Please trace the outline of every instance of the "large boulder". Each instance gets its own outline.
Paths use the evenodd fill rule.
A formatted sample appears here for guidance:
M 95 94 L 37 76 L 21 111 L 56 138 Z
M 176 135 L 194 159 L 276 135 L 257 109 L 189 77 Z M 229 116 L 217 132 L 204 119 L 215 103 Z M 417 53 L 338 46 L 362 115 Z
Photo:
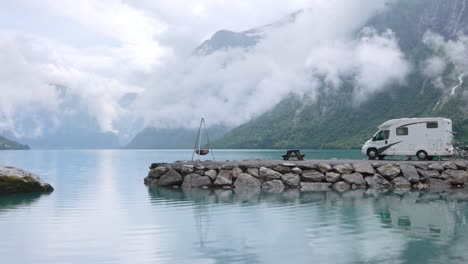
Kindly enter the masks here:
M 241 189 L 260 189 L 261 185 L 261 181 L 255 177 L 251 175 L 246 173 L 241 173 L 237 178 L 234 184 L 234 186 L 236 190 Z
M 337 173 L 333 172 L 327 172 L 325 176 L 327 182 L 334 183 L 338 182 L 341 178 L 341 175 Z
M 300 181 L 300 176 L 296 174 L 290 173 L 286 174 L 281 176 L 281 180 L 283 181 L 285 185 L 291 188 L 298 188 L 300 184 L 301 180 Z
M 456 164 L 452 162 L 446 162 L 442 164 L 442 166 L 444 169 L 451 170 L 457 170 L 458 168 Z
M 415 184 L 419 182 L 420 178 L 418 172 L 414 166 L 406 164 L 402 164 L 400 167 L 402 173 L 405 178 L 411 183 Z
M 282 174 L 278 172 L 271 169 L 269 169 L 265 167 L 261 167 L 259 170 L 259 177 L 262 182 L 273 180 L 277 180 L 281 178 Z
M 301 191 L 305 192 L 312 191 L 319 191 L 321 192 L 330 190 L 331 183 L 326 183 L 308 182 L 301 182 L 300 187 Z
M 259 178 L 259 169 L 257 168 L 247 168 L 247 169 L 246 173 L 251 175 L 257 178 Z
M 13 167 L 6 167 L 0 166 L 0 194 L 21 193 L 27 193 L 36 192 L 49 193 L 55 191 L 51 185 L 44 182 L 36 175 L 32 173 Z
M 387 164 L 382 166 L 377 169 L 380 174 L 387 179 L 389 179 L 391 180 L 397 177 L 400 173 L 401 172 L 400 167 L 391 164 Z
M 359 163 L 355 163 L 354 162 L 353 167 L 355 171 L 356 172 L 365 175 L 373 175 L 375 172 L 374 168 L 368 163 L 361 162 Z
M 366 184 L 366 182 L 362 174 L 358 173 L 354 173 L 352 174 L 343 174 L 341 177 L 344 181 L 351 185 L 353 185 L 362 186 Z
M 212 180 L 210 181 L 215 181 L 217 177 L 217 173 L 218 174 L 216 170 L 212 169 L 205 171 L 204 175 L 209 177 Z
M 430 190 L 435 191 L 444 191 L 450 188 L 451 188 L 451 184 L 447 181 L 446 181 L 439 179 L 434 178 L 430 178 L 426 181 L 426 185 Z
M 165 166 L 160 166 L 155 168 L 154 168 L 149 171 L 148 176 L 149 178 L 154 179 L 158 179 L 163 175 L 169 170 L 169 168 Z
M 181 165 L 180 171 L 184 174 L 189 174 L 194 172 L 195 170 L 195 166 L 193 165 L 183 165 L 182 167 Z
M 439 171 L 435 170 L 426 170 L 418 169 L 418 171 L 421 176 L 423 180 L 426 180 L 430 178 L 441 178 Z
M 405 177 L 400 177 L 402 176 L 395 178 L 392 182 L 395 189 L 402 189 L 411 188 L 412 185 L 411 184 Z
M 435 164 L 431 164 L 427 167 L 432 170 L 438 170 L 436 171 L 441 172 L 445 169 L 444 168 L 441 164 L 437 163 L 433 163 Z
M 301 180 L 305 182 L 321 182 L 325 180 L 325 175 L 315 170 L 306 170 L 305 172 L 304 170 L 301 176 Z
M 291 172 L 298 175 L 302 174 L 303 171 L 298 167 L 295 167 L 291 169 Z
M 447 170 L 443 172 L 442 175 L 443 178 L 448 180 L 452 185 L 464 185 L 467 181 L 468 183 L 468 172 L 463 170 Z
M 467 161 L 465 160 L 458 160 L 453 163 L 457 166 L 457 168 L 460 170 L 466 170 L 468 166 Z
M 228 186 L 232 185 L 232 178 L 233 180 L 232 170 L 220 170 L 216 179 L 214 182 L 214 185 L 217 186 Z
M 354 172 L 354 169 L 352 165 L 347 163 L 342 163 L 344 164 L 339 164 L 334 166 L 333 168 L 337 173 L 344 174 L 350 174 Z
M 374 174 L 374 176 L 365 178 L 366 181 L 368 186 L 372 189 L 387 189 L 391 188 L 391 186 L 390 182 L 381 175 L 379 174 Z
M 324 173 L 328 172 L 332 170 L 332 166 L 330 164 L 324 163 L 319 163 L 318 166 L 318 170 L 323 173 Z
M 156 183 L 156 185 L 161 186 L 179 186 L 181 185 L 183 181 L 183 177 L 176 171 L 173 169 L 169 169 L 167 173 L 166 173 L 162 176 L 159 179 Z
M 235 180 L 241 173 L 243 173 L 242 169 L 238 167 L 235 167 L 232 171 L 232 176 Z
M 345 182 L 341 181 L 340 181 L 333 184 L 332 189 L 338 192 L 345 192 L 350 190 L 351 189 L 351 185 Z
M 281 180 L 271 180 L 273 181 L 268 181 L 263 183 L 261 187 L 262 191 L 269 192 L 276 192 L 274 193 L 282 192 L 285 188 L 285 186 Z
M 202 176 L 198 174 L 192 173 L 185 176 L 182 184 L 182 188 L 195 188 L 210 187 L 212 184 L 210 177 L 206 176 Z
M 281 174 L 285 174 L 291 172 L 291 168 L 290 167 L 282 166 L 276 166 L 272 169 L 274 170 L 281 173 Z

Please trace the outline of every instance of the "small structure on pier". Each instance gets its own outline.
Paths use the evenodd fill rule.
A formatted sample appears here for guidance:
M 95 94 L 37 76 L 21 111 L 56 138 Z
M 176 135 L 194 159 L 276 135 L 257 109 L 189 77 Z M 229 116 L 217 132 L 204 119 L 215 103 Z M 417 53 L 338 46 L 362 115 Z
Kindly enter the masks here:
M 197 135 L 196 141 L 194 146 L 194 150 L 192 156 L 192 162 L 194 159 L 196 153 L 199 156 L 203 156 L 207 155 L 211 152 L 212 156 L 212 160 L 215 161 L 214 153 L 213 152 L 210 146 L 210 142 L 209 137 L 204 118 L 201 118 L 199 129 Z M 202 148 L 203 136 L 203 132 L 205 133 L 206 137 L 206 148 Z M 198 158 L 197 161 L 200 161 L 200 158 Z

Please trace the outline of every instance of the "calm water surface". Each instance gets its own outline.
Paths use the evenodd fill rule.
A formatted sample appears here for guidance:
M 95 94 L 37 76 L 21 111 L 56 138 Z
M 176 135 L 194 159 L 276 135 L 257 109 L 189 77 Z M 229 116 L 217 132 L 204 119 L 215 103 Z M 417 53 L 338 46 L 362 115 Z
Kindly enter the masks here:
M 176 189 L 149 189 L 142 184 L 151 162 L 191 159 L 191 151 L 33 151 L 0 152 L 0 164 L 17 166 L 35 172 L 56 188 L 51 195 L 20 195 L 0 197 L 0 263 L 303 263 L 468 263 L 468 192 L 442 193 L 417 193 L 380 195 L 358 191 L 339 195 L 335 193 L 300 193 L 292 191 L 279 194 L 234 193 L 228 190 L 204 190 L 184 192 Z M 217 159 L 224 160 L 263 158 L 278 158 L 284 151 L 217 151 Z M 362 158 L 358 151 L 304 151 L 308 158 Z

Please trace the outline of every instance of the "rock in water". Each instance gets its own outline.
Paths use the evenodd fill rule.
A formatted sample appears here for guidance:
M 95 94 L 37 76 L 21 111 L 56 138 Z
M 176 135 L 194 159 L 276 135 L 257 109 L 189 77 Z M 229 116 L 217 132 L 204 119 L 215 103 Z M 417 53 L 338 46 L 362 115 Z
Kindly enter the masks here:
M 21 193 L 25 193 L 38 192 L 49 193 L 54 191 L 53 187 L 49 184 L 45 183 L 36 175 L 26 171 L 17 168 L 11 167 L 4 167 L 0 166 L 0 194 Z
M 325 183 L 307 182 L 301 182 L 300 187 L 302 192 L 303 190 L 304 192 L 311 191 L 320 191 L 318 192 L 329 191 L 330 189 L 331 183 Z
M 234 188 L 235 186 L 236 190 L 238 189 L 260 189 L 261 184 L 260 180 L 251 175 L 246 173 L 241 173 L 237 178 L 234 184 Z
M 232 174 L 232 170 L 220 170 L 218 175 L 214 183 L 214 185 L 219 186 L 228 186 L 232 184 L 232 180 L 233 176 Z
M 375 172 L 374 168 L 368 163 L 354 163 L 353 166 L 355 171 L 358 173 L 366 175 L 373 175 Z
M 342 179 L 349 184 L 352 185 L 354 184 L 358 186 L 362 186 L 366 184 L 366 182 L 364 178 L 361 174 L 357 173 L 353 173 L 355 174 L 346 174 L 342 175 Z
M 217 176 L 217 171 L 215 170 L 209 170 L 204 172 L 205 176 L 207 176 L 213 181 L 215 181 Z
M 273 180 L 277 180 L 281 178 L 282 174 L 278 172 L 271 169 L 269 169 L 265 167 L 261 167 L 259 170 L 259 177 L 262 182 L 267 181 Z
M 318 168 L 320 172 L 324 173 L 328 172 L 332 170 L 332 166 L 330 164 L 324 163 L 320 163 L 319 165 L 318 163 Z
M 375 176 L 370 177 L 366 177 L 366 179 L 365 179 L 367 183 L 371 189 L 387 189 L 391 188 L 391 185 L 389 181 L 385 179 L 382 175 L 378 174 L 373 175 Z
M 283 191 L 285 188 L 285 186 L 281 180 L 271 180 L 273 181 L 268 181 L 263 183 L 261 187 L 262 191 L 269 192 L 274 192 L 278 193 Z
M 468 172 L 463 170 L 447 170 L 442 173 L 442 178 L 447 179 L 453 185 L 464 185 L 467 181 L 468 183 Z
M 326 181 L 331 183 L 335 183 L 339 181 L 341 179 L 341 175 L 337 173 L 331 172 L 327 172 L 325 178 L 326 176 Z
M 176 171 L 173 169 L 169 169 L 169 171 L 165 174 L 163 176 L 162 175 L 158 181 L 157 179 L 156 185 L 161 186 L 178 186 L 182 184 L 183 180 L 182 176 Z
M 345 164 L 341 164 L 335 165 L 333 169 L 337 172 L 341 174 L 350 174 L 354 172 L 354 169 L 352 165 L 347 163 L 343 163 Z
M 313 170 L 306 170 L 305 172 L 304 170 L 301 176 L 301 180 L 305 182 L 321 182 L 325 180 L 325 176 L 321 173 L 317 171 Z
M 212 185 L 211 180 L 208 176 L 201 176 L 198 174 L 193 173 L 185 176 L 183 181 L 182 186 L 184 188 L 197 188 L 208 187 Z
M 400 168 L 397 166 L 391 164 L 387 164 L 387 165 L 382 166 L 377 169 L 380 174 L 386 178 L 391 180 L 395 178 L 399 175 L 400 171 Z
M 340 192 L 345 192 L 350 190 L 351 189 L 351 185 L 345 182 L 341 181 L 334 183 L 332 187 L 335 191 Z
M 405 177 L 398 177 L 393 180 L 393 184 L 396 189 L 407 188 L 411 188 L 412 185 L 411 184 Z
M 283 181 L 285 185 L 291 188 L 298 188 L 300 183 L 300 176 L 296 174 L 290 173 L 288 174 L 284 174 L 286 175 L 281 176 L 281 180 Z
M 414 166 L 405 164 L 401 164 L 400 168 L 404 177 L 411 183 L 415 184 L 419 182 L 420 178 L 418 172 Z
M 164 166 L 160 166 L 152 169 L 151 169 L 148 175 L 148 177 L 154 179 L 158 179 L 163 175 L 170 169 Z

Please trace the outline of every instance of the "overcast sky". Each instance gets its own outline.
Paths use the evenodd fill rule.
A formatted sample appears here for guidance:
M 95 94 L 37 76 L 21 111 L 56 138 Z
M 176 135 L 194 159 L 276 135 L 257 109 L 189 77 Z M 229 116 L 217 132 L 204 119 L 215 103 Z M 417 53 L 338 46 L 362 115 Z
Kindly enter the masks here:
M 18 0 L 2 2 L 0 12 L 0 60 L 5 67 L 0 67 L 0 131 L 8 131 L 19 137 L 41 136 L 48 127 L 43 122 L 59 127 L 62 120 L 83 112 L 92 117 L 102 131 L 119 133 L 122 137 L 135 132 L 124 126 L 138 119 L 146 126 L 175 127 L 196 125 L 200 117 L 205 116 L 211 124 L 237 125 L 271 108 L 292 90 L 313 96 L 317 87 L 326 86 L 331 89 L 339 87 L 341 77 L 351 75 L 356 77 L 356 102 L 381 89 L 391 82 L 403 82 L 411 67 L 406 61 L 391 31 L 380 33 L 360 28 L 368 18 L 385 9 L 388 0 L 298 0 L 282 1 L 260 0 L 240 0 L 236 1 L 214 0 L 189 1 L 181 0 L 61 0 Z M 248 51 L 232 49 L 205 56 L 191 56 L 194 49 L 218 30 L 242 31 L 275 22 L 293 12 L 305 8 L 306 12 L 294 23 L 266 31 L 264 38 L 255 48 Z M 79 104 L 69 105 L 57 85 L 65 87 L 67 96 L 79 98 Z M 35 129 L 25 129 L 23 122 L 33 123 Z M 129 98 L 135 99 L 129 103 L 123 103 Z

